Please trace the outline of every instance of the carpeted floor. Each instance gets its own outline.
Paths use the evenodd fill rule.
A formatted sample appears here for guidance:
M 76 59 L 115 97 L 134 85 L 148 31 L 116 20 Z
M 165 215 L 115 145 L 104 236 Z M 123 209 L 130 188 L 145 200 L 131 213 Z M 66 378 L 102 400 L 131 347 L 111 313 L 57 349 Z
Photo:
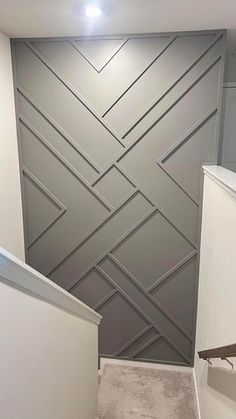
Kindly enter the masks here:
M 157 369 L 106 364 L 104 368 L 100 380 L 98 398 L 98 418 L 101 419 L 198 419 L 195 397 L 195 393 L 193 379 L 191 372 L 173 371 L 161 369 Z

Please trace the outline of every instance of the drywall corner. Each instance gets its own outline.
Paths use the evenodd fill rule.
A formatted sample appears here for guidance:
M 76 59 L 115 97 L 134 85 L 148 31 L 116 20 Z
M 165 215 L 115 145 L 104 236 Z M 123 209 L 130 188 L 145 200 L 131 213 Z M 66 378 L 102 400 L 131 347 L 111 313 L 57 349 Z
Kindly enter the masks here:
M 22 202 L 20 181 L 19 158 L 18 153 L 14 97 L 10 41 L 8 37 L 0 32 L 0 64 L 1 68 L 0 77 L 0 146 L 1 150 L 0 155 L 0 198 L 1 202 L 0 209 L 0 246 L 6 249 L 22 260 L 25 260 L 22 206 Z

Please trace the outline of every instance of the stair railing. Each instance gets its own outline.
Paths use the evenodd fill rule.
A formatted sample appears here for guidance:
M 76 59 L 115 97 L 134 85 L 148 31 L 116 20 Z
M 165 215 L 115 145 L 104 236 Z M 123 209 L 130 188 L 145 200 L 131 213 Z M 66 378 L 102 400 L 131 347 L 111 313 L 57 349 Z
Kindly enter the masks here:
M 209 365 L 213 366 L 212 365 L 211 359 L 215 359 L 216 358 L 227 361 L 231 366 L 233 370 L 234 366 L 234 365 L 232 361 L 227 358 L 231 358 L 236 357 L 236 344 L 232 344 L 230 345 L 224 346 L 210 349 L 201 351 L 198 352 L 199 358 L 200 358 L 207 361 Z

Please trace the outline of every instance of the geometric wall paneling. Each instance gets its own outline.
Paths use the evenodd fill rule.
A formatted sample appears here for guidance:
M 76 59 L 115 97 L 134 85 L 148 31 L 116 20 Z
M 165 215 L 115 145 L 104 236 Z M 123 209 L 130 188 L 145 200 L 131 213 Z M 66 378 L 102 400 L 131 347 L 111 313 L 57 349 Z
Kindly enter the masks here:
M 174 272 L 168 276 L 165 280 L 161 282 L 154 288 L 150 292 L 152 296 L 176 318 L 189 333 L 193 335 L 193 313 L 191 312 L 191 308 L 194 304 L 195 279 L 196 259 L 196 255 L 195 255 Z
M 57 190 L 59 194 L 64 194 L 61 190 L 61 185 L 55 181 L 56 175 L 60 177 L 61 176 L 65 178 L 65 182 L 73 177 L 75 185 L 81 185 L 85 190 L 90 191 L 89 199 L 92 197 L 99 202 L 104 209 L 109 212 L 111 211 L 110 204 L 95 189 L 91 187 L 90 183 L 67 161 L 61 153 L 57 151 L 51 143 L 28 121 L 20 114 L 19 116 L 20 128 L 22 139 L 23 158 L 26 164 L 34 169 L 35 173 L 38 172 L 42 178 L 45 178 L 46 182 L 51 183 L 53 188 Z M 42 160 L 37 158 L 40 154 L 42 158 L 44 158 L 43 162 L 49 164 L 49 170 L 51 169 L 51 176 L 47 178 L 47 172 L 42 170 Z M 52 173 L 52 168 L 56 171 Z M 71 199 L 71 194 L 68 195 Z
M 123 357 L 134 358 L 134 356 L 141 352 L 145 348 L 150 345 L 161 336 L 161 335 L 156 332 L 152 327 L 148 326 L 142 331 L 142 332 L 131 341 L 129 341 L 129 345 L 122 348 L 121 349 L 117 354 L 117 355 L 121 355 Z
M 138 353 L 135 357 L 136 358 L 140 360 L 146 360 L 153 361 L 157 359 L 161 361 L 165 361 L 169 359 L 173 360 L 175 362 L 180 364 L 184 362 L 184 358 L 181 357 L 179 353 L 175 351 L 171 345 L 163 338 L 161 337 L 155 341 L 150 345 L 142 351 Z
M 149 69 L 121 99 L 111 111 L 106 115 L 106 119 L 115 129 L 121 136 L 125 135 L 132 125 L 142 116 L 147 112 L 151 105 L 161 98 L 166 92 L 187 70 L 195 62 L 197 57 L 202 54 L 203 50 L 207 49 L 210 41 L 211 43 L 213 36 L 207 36 L 197 37 L 198 36 L 181 37 L 181 36 L 176 38 L 153 65 Z M 173 61 L 173 55 L 175 58 L 175 65 L 170 65 Z
M 100 347 L 100 353 L 105 354 L 112 354 L 122 346 L 126 342 L 142 330 L 147 326 L 147 322 L 140 314 L 136 309 L 134 309 L 120 293 L 117 293 L 106 302 L 98 311 L 102 315 L 104 319 L 103 325 L 101 329 L 99 341 Z M 106 336 L 110 336 L 109 340 Z M 116 315 L 119 311 L 119 316 Z
M 176 140 L 176 137 L 180 138 L 190 129 L 212 109 L 216 106 L 216 99 L 217 93 L 215 90 L 218 84 L 219 74 L 219 55 L 213 67 L 211 67 L 207 73 L 182 96 L 175 97 L 176 103 L 172 106 L 162 113 L 161 106 L 166 98 L 161 101 L 159 107 L 158 105 L 153 109 L 152 118 L 150 121 L 147 117 L 143 119 L 143 123 L 147 123 L 146 128 L 139 133 L 136 137 L 132 137 L 132 133 L 126 138 L 126 142 L 131 137 L 127 148 L 131 148 L 131 150 L 139 148 L 146 148 L 148 153 L 155 152 L 157 157 L 163 154 L 167 149 L 171 147 Z M 209 96 L 203 101 L 201 98 L 206 88 L 209 88 Z M 192 115 L 191 108 L 193 104 L 196 111 L 196 116 Z M 138 125 L 137 129 L 139 128 L 142 122 L 142 120 Z M 159 141 L 155 141 L 158 135 Z M 177 124 L 179 120 L 182 124 Z
M 127 137 L 127 141 L 131 137 L 131 141 L 127 143 L 134 149 L 146 149 L 149 156 L 152 152 L 156 153 L 157 158 L 160 156 L 176 142 L 176 140 L 184 136 L 189 130 L 195 126 L 196 122 L 204 118 L 216 105 L 216 94 L 215 89 L 218 84 L 219 70 L 219 57 L 218 60 L 208 73 L 207 72 L 203 78 L 188 91 L 178 100 L 177 99 L 174 107 L 170 106 L 166 112 L 160 112 L 157 106 L 155 107 L 156 113 L 152 115 L 155 119 L 150 121 L 152 124 L 146 126 L 146 130 L 141 131 L 136 138 L 132 138 L 132 133 Z M 204 102 L 200 99 L 207 87 L 210 90 L 209 95 Z M 196 113 L 194 117 L 191 111 L 192 106 L 194 106 Z M 158 143 L 154 140 L 158 137 L 159 139 Z
M 151 204 L 139 193 L 135 192 L 130 198 L 126 199 L 124 203 L 118 209 L 114 210 L 98 228 L 95 228 L 93 232 L 70 253 L 68 253 L 66 258 L 53 270 L 49 274 L 50 278 L 52 279 L 60 285 L 64 285 L 68 290 L 72 287 L 98 263 L 101 258 L 121 240 L 123 235 L 125 235 L 144 219 L 146 219 L 153 210 Z
M 121 172 L 118 168 L 114 166 L 108 171 L 104 175 L 104 176 L 97 181 L 93 183 L 93 187 L 114 207 L 115 207 L 130 194 L 134 190 L 134 186 Z M 115 184 L 115 189 L 114 187 Z
M 99 172 L 99 168 L 95 161 L 90 158 L 71 137 L 68 136 L 56 122 L 51 120 L 49 116 L 44 113 L 42 109 L 38 109 L 37 106 L 31 97 L 25 91 L 24 93 L 20 92 L 19 97 L 19 105 L 23 119 L 29 122 L 35 129 L 41 133 L 43 137 L 48 139 L 55 150 L 62 155 L 67 162 L 88 182 L 92 182 L 96 177 Z
M 168 36 L 156 37 L 149 36 L 148 38 L 140 37 L 129 39 L 126 45 L 127 48 L 122 51 L 127 54 L 124 58 L 120 53 L 111 63 L 111 67 L 107 68 L 103 75 L 105 79 L 106 73 L 113 71 L 111 81 L 117 81 L 117 72 L 116 67 L 118 64 L 118 60 L 120 57 L 120 71 L 128 70 L 123 82 L 118 81 L 119 90 L 115 90 L 113 95 L 110 99 L 110 103 L 106 103 L 102 114 L 103 118 L 114 108 L 121 98 L 123 98 L 133 87 L 149 70 L 169 47 L 175 39 L 175 36 L 169 35 Z M 130 56 L 134 57 L 130 63 Z
M 159 165 L 183 188 L 191 199 L 197 204 L 199 200 L 201 167 L 203 163 L 212 163 L 214 152 L 214 145 L 211 140 L 212 137 L 216 129 L 216 110 L 212 110 L 203 120 L 199 121 L 191 132 L 184 138 L 183 138 L 162 156 L 161 156 Z
M 24 166 L 33 173 L 38 180 L 67 208 L 66 213 L 54 224 L 30 247 L 28 255 L 30 263 L 45 274 L 46 274 L 67 254 L 68 250 L 73 248 L 79 241 L 84 239 L 88 231 L 99 222 L 101 222 L 109 211 L 94 193 L 89 192 L 87 186 L 82 183 L 47 147 L 45 143 L 40 141 L 38 136 L 33 135 L 32 133 L 22 122 L 20 126 L 21 131 L 23 162 Z M 75 194 L 79 194 L 81 201 L 75 200 Z M 41 265 L 43 259 L 45 262 Z
M 75 296 L 79 298 L 86 304 L 93 308 L 100 304 L 104 302 L 107 297 L 113 295 L 114 288 L 100 273 L 93 269 L 70 291 Z
M 104 39 L 98 40 L 99 39 L 80 41 L 74 42 L 78 50 L 87 61 L 99 74 L 103 69 L 112 59 L 115 56 L 128 40 L 120 38 L 122 39 L 110 39 L 102 40 Z
M 18 82 L 19 87 L 24 89 L 33 96 L 36 102 L 54 119 L 59 122 L 62 127 L 74 140 L 80 144 L 81 148 L 95 160 L 100 167 L 104 166 L 108 158 L 116 155 L 122 148 L 115 135 L 111 135 L 109 129 L 105 127 L 106 123 L 102 123 L 90 112 L 89 112 L 82 102 L 58 79 L 42 61 L 39 57 L 40 53 L 30 44 L 30 47 L 19 45 L 16 50 L 17 56 L 17 64 L 19 67 L 19 72 L 20 76 Z M 37 74 L 38 84 L 35 83 L 32 74 Z M 104 152 L 104 146 L 106 149 L 106 155 Z M 44 90 L 40 86 L 45 86 Z M 68 108 L 68 112 L 64 111 Z
M 156 279 L 161 277 L 165 273 L 174 265 L 189 254 L 193 249 L 190 245 L 159 213 L 155 213 L 142 227 L 131 235 L 116 248 L 112 253 L 135 277 L 146 289 L 152 285 Z M 165 251 L 168 246 L 168 253 Z M 162 242 L 162 246 L 158 245 Z
M 24 189 L 25 199 L 27 207 L 27 221 L 28 225 L 27 234 L 27 248 L 33 245 L 58 219 L 60 217 L 65 213 L 66 209 L 63 204 L 58 201 L 33 175 L 27 168 L 23 168 L 24 184 Z M 41 208 L 39 213 L 38 208 Z
M 144 139 L 142 146 L 133 149 L 127 153 L 125 157 L 120 161 L 119 166 L 124 173 L 129 173 L 130 178 L 135 179 L 136 185 L 138 188 L 143 190 L 153 204 L 155 204 L 162 213 L 166 215 L 168 214 L 168 218 L 181 232 L 185 237 L 193 246 L 196 242 L 198 211 L 197 205 L 191 200 L 187 196 L 177 184 L 155 163 L 156 155 L 148 152 L 148 147 L 144 147 L 149 143 L 147 141 L 144 146 Z
M 129 359 L 158 361 L 192 366 L 195 329 L 197 240 L 201 164 L 215 162 L 217 147 L 217 129 L 219 121 L 219 100 L 221 92 L 224 46 L 224 34 L 221 30 L 191 33 L 179 33 L 86 38 L 30 39 L 12 40 L 19 139 L 21 150 L 21 169 L 23 173 L 25 226 L 28 250 L 28 260 L 31 265 L 104 316 L 100 329 L 99 350 L 101 355 Z
M 164 94 L 162 98 L 151 103 L 147 111 L 144 115 L 140 115 L 140 117 L 132 123 L 129 129 L 123 137 L 126 144 L 134 141 L 145 135 L 147 131 L 158 123 L 165 114 L 169 112 L 181 100 L 199 83 L 201 79 L 207 75 L 219 62 L 221 55 L 221 50 L 222 42 L 221 37 L 218 36 L 216 42 L 211 43 L 211 47 L 205 49 L 199 60 L 196 61 L 193 66 L 189 67 L 188 71 L 182 75 L 179 79 L 169 87 L 168 91 Z
M 74 41 L 62 42 L 33 42 L 33 44 L 42 55 L 44 57 L 49 60 L 51 65 L 74 87 L 93 108 L 103 115 L 118 98 L 147 70 L 154 60 L 156 60 L 173 38 L 166 36 L 161 38 L 135 39 L 129 39 L 113 58 L 99 74 L 97 73 L 80 53 L 78 49 L 79 42 Z M 106 42 L 98 40 L 96 42 L 102 50 L 106 47 Z M 129 61 L 132 56 L 132 62 Z
M 191 340 L 185 331 L 181 330 L 179 326 L 175 324 L 174 320 L 166 311 L 159 307 L 155 300 L 147 293 L 143 287 L 139 285 L 135 279 L 127 274 L 114 260 L 107 256 L 99 265 L 99 272 L 100 272 L 117 287 L 118 291 L 122 292 L 130 305 L 140 312 L 151 326 L 159 333 L 166 337 L 176 349 L 184 357 L 186 361 L 189 361 L 191 345 Z M 125 329 L 125 324 L 123 324 L 123 328 Z

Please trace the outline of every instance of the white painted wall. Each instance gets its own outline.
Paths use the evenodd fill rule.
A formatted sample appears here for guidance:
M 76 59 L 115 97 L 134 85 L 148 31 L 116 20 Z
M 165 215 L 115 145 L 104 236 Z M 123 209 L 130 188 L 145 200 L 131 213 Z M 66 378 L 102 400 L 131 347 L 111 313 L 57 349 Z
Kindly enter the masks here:
M 24 247 L 23 230 L 22 209 L 20 183 L 19 165 L 16 130 L 16 125 L 14 101 L 12 73 L 12 69 L 9 38 L 0 33 L 0 203 L 0 246 L 4 247 L 20 258 L 24 260 Z
M 20 264 L 13 258 L 5 257 L 5 252 L 0 249 L 0 316 L 1 320 L 0 337 L 0 418 L 5 419 L 95 419 L 96 400 L 97 396 L 98 342 L 98 324 L 100 320 L 100 316 L 68 293 L 24 264 Z
M 200 275 L 196 347 L 195 372 L 202 419 L 236 419 L 236 371 L 231 371 L 231 367 L 224 361 L 218 360 L 213 361 L 213 367 L 208 367 L 207 361 L 198 360 L 197 351 L 203 350 L 226 345 L 236 343 L 236 211 L 236 174 L 221 167 L 212 167 L 205 176 L 204 185 L 202 228 L 200 262 Z M 236 359 L 234 360 L 236 366 Z

